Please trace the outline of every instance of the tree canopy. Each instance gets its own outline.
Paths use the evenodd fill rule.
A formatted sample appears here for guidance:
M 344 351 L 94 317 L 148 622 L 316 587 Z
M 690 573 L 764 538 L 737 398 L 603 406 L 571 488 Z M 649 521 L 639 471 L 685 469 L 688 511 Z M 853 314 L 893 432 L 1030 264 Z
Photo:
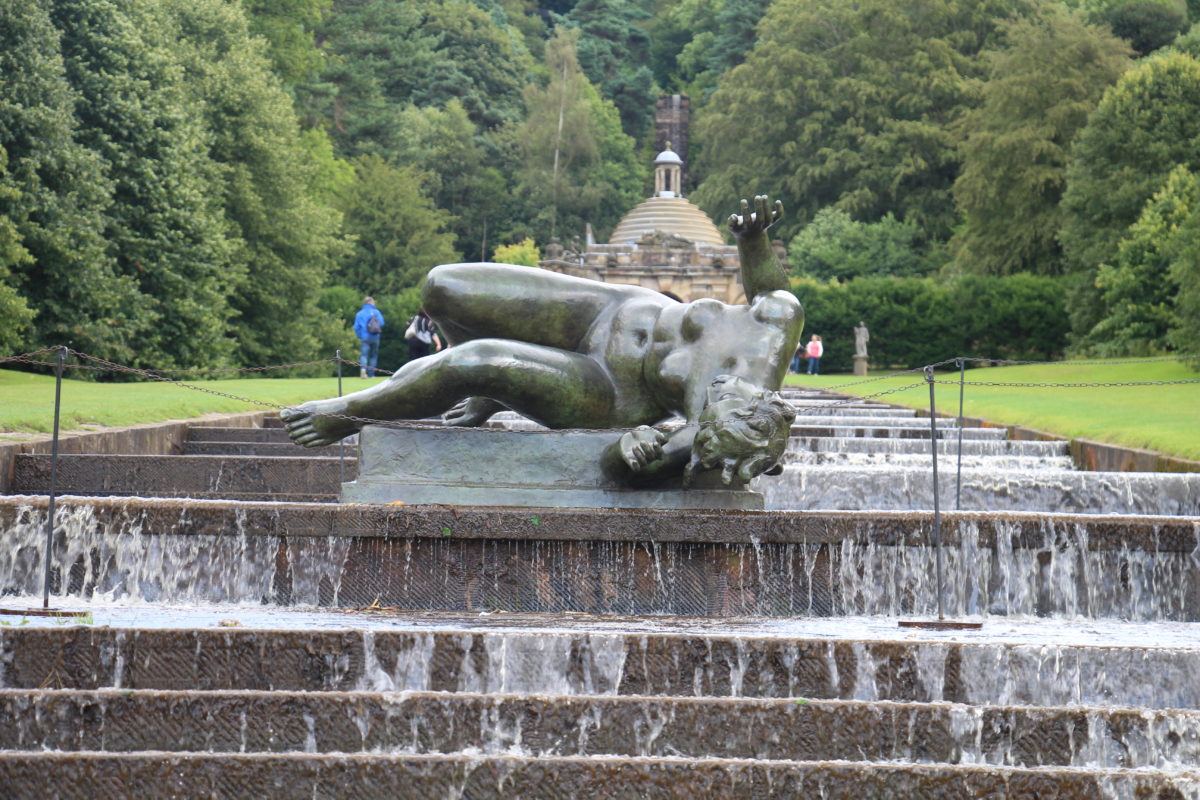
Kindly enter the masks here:
M 1063 222 L 1062 200 L 1072 142 L 1105 91 L 1129 67 L 1129 47 L 1103 30 L 1062 9 L 1050 7 L 1043 14 L 1012 20 L 1001 25 L 1002 41 L 981 53 L 989 72 L 981 88 L 982 102 L 960 120 L 962 168 L 954 184 L 954 195 L 964 223 L 955 236 L 956 262 L 962 271 L 996 275 L 1025 271 L 1056 275 L 1064 270 L 1057 236 Z
M 1075 347 L 1092 352 L 1157 352 L 1196 346 L 1197 268 L 1190 246 L 1200 141 L 1200 27 L 1176 37 L 1186 20 L 1200 17 L 1200 0 L 409 0 L 13 0 L 0 6 L 0 353 L 62 343 L 138 367 L 206 367 L 303 361 L 355 346 L 348 323 L 365 293 L 396 314 L 412 315 L 425 272 L 437 262 L 504 255 L 530 264 L 552 237 L 583 240 L 589 225 L 599 241 L 650 191 L 649 167 L 660 134 L 651 123 L 659 92 L 690 95 L 689 197 L 717 217 L 739 198 L 769 192 L 789 209 L 776 229 L 815 306 L 857 317 L 869 302 L 939 311 L 973 292 L 1007 310 L 1026 302 L 1031 314 L 1070 313 Z M 1026 351 L 1059 352 L 1062 319 L 1030 323 Z M 980 333 L 977 346 L 1009 347 Z M 405 346 L 397 342 L 387 357 L 402 361 Z

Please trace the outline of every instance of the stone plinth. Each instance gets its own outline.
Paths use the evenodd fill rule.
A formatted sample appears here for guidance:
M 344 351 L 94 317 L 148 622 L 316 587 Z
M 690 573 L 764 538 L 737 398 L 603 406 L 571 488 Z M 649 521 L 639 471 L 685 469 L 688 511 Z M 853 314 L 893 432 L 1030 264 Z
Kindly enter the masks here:
M 422 429 L 366 426 L 360 434 L 357 480 L 342 485 L 341 501 L 349 503 L 445 504 L 483 506 L 702 509 L 762 510 L 763 496 L 740 485 L 725 487 L 716 472 L 701 474 L 691 489 L 684 490 L 678 481 L 649 489 L 629 489 L 603 473 L 600 465 L 604 451 L 620 436 L 618 431 L 509 431 L 469 428 Z
M 868 357 L 856 355 L 853 357 L 854 361 L 853 374 L 856 376 L 866 376 L 868 373 Z

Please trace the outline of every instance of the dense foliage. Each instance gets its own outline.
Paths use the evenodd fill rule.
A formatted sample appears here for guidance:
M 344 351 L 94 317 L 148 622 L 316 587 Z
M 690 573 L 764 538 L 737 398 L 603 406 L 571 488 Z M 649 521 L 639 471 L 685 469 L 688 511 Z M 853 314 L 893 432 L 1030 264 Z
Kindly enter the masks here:
M 854 328 L 860 320 L 867 325 L 871 337 L 868 349 L 871 364 L 877 369 L 902 368 L 933 363 L 955 356 L 1033 360 L 1051 359 L 1060 353 L 1066 333 L 1065 296 L 1059 279 L 1022 274 L 997 278 L 967 276 L 947 282 L 929 278 L 861 277 L 843 283 L 801 279 L 793 280 L 792 289 L 805 306 L 805 335 L 818 334 L 824 341 L 823 372 L 850 371 L 854 352 Z
M 1200 127 L 1200 28 L 1178 35 L 1200 15 L 1200 0 L 326 0 L 6 0 L 0 11 L 0 354 L 62 344 L 139 367 L 210 367 L 303 361 L 357 350 L 349 324 L 364 295 L 373 294 L 389 321 L 382 358 L 393 369 L 407 357 L 400 328 L 419 304 L 418 282 L 435 262 L 499 258 L 532 264 L 551 239 L 583 238 L 589 225 L 599 240 L 650 191 L 654 102 L 660 93 L 689 95 L 693 120 L 688 169 L 688 196 L 717 219 L 741 196 L 769 192 L 788 208 L 775 233 L 785 243 L 812 331 L 827 336 L 831 369 L 848 366 L 850 329 L 861 318 L 873 328 L 873 362 L 910 366 L 951 354 L 1054 357 L 1067 350 L 1114 355 L 1200 350 L 1200 260 L 1196 253 Z

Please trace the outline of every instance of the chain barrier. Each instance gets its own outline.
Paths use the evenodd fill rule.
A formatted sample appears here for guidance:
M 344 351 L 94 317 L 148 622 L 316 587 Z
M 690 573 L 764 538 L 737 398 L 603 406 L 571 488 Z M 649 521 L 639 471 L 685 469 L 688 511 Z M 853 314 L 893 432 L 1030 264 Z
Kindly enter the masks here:
M 339 363 L 351 366 L 357 369 L 361 369 L 361 364 L 358 362 L 349 360 L 339 356 L 332 359 L 335 363 Z M 395 374 L 395 371 L 392 371 L 377 367 L 372 370 L 378 374 L 388 375 L 389 376 Z
M 153 380 L 218 396 L 237 401 L 260 405 L 268 408 L 281 409 L 286 407 L 277 404 L 246 398 L 231 394 L 174 380 L 149 371 L 126 366 L 65 347 L 65 352 L 80 358 L 86 359 L 99 364 L 111 371 L 121 372 L 140 375 Z
M 1122 365 L 1131 364 L 1186 361 L 1200 359 L 1200 355 L 1176 356 L 1080 360 L 1040 361 L 1031 361 L 1000 359 L 976 357 L 961 357 L 957 359 L 966 362 L 976 362 L 987 363 L 999 366 L 1034 365 L 1069 366 L 1104 365 L 1118 364 Z
M 33 356 L 54 352 L 54 347 L 48 347 L 26 353 L 0 358 L 0 363 L 14 362 L 23 363 L 43 363 L 52 367 L 56 365 L 52 362 L 35 362 L 31 360 Z
M 1200 378 L 1153 381 L 1099 382 L 1008 382 L 967 380 L 963 382 L 968 386 L 979 386 L 1021 388 L 1101 388 L 1175 385 L 1200 383 Z M 960 381 L 932 380 L 935 384 L 959 386 Z
M 87 364 L 63 364 L 62 368 L 110 372 L 119 372 L 143 377 L 150 380 L 274 410 L 282 410 L 290 406 L 245 397 L 170 378 L 165 374 L 194 372 L 213 373 L 260 372 L 325 364 L 344 364 L 359 368 L 358 362 L 339 357 L 271 366 L 218 369 L 188 369 L 184 368 L 142 369 L 127 366 L 66 347 L 62 352 L 93 363 Z M 1200 378 L 1158 381 L 1092 382 L 1027 382 L 965 381 L 966 385 L 1008 388 L 1096 388 L 1176 385 L 1200 383 Z M 1091 362 L 1076 361 L 1071 362 L 1002 361 L 994 359 L 956 357 L 919 368 L 904 370 L 873 378 L 821 388 L 828 391 L 919 373 L 927 374 L 938 367 L 966 362 L 988 362 L 1008 365 L 1114 363 L 1114 360 Z M 816 414 L 829 413 L 838 408 L 922 387 L 929 383 L 957 386 L 964 382 L 933 379 L 891 388 L 877 392 L 819 404 L 792 405 L 797 414 L 809 413 Z M 399 429 L 443 429 L 444 423 L 431 421 L 383 420 L 331 412 L 311 412 L 313 416 L 341 420 L 359 425 L 376 425 Z M 60 349 L 49 347 L 0 359 L 0 363 L 23 363 L 36 366 L 55 367 L 55 363 L 38 360 L 34 357 Z M 1194 360 L 1200 356 L 1178 356 L 1161 358 L 1124 360 L 1116 363 L 1138 363 Z M 623 432 L 636 429 L 632 427 L 611 427 L 607 428 L 572 428 L 567 430 L 581 432 Z M 378 374 L 393 375 L 392 371 L 376 368 Z M 503 432 L 500 428 L 480 428 L 484 430 Z

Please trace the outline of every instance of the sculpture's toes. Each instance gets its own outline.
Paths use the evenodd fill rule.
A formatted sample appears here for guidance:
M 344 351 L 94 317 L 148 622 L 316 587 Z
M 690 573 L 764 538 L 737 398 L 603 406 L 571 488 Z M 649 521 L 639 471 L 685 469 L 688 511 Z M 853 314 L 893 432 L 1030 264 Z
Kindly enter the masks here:
M 491 400 L 475 397 L 461 401 L 444 414 L 442 418 L 446 425 L 459 427 L 477 427 L 485 423 L 496 410 L 496 404 Z

